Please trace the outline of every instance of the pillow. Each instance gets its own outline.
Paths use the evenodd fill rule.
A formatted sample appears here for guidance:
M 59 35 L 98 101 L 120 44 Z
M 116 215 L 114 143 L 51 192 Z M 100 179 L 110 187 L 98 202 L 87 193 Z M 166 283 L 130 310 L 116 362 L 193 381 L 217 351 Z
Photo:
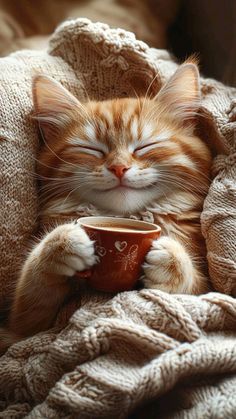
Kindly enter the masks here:
M 156 77 L 150 88 L 150 94 L 158 91 L 163 83 L 176 69 L 177 65 L 165 51 L 152 49 L 142 42 L 136 40 L 133 34 L 120 29 L 111 29 L 105 24 L 93 23 L 86 19 L 78 19 L 65 22 L 53 34 L 47 51 L 20 51 L 0 60 L 0 143 L 1 177 L 0 200 L 1 204 L 0 217 L 0 308 L 6 307 L 9 303 L 22 263 L 25 258 L 30 237 L 37 232 L 37 216 L 38 212 L 37 187 L 34 170 L 37 153 L 38 138 L 35 123 L 31 120 L 32 106 L 31 79 L 37 73 L 43 73 L 51 76 L 61 82 L 81 100 L 86 100 L 87 94 L 90 98 L 103 99 L 115 97 L 133 96 L 134 92 L 144 94 L 154 77 Z M 235 158 L 233 154 L 235 147 L 234 131 L 235 123 L 228 113 L 236 91 L 213 80 L 202 79 L 202 115 L 199 121 L 199 129 L 202 135 L 211 146 L 215 153 L 222 153 L 215 158 L 214 169 L 215 177 L 210 188 L 202 216 L 203 233 L 207 243 L 209 271 L 213 284 L 217 290 L 230 294 L 234 288 L 236 269 L 236 251 L 235 247 L 236 227 L 235 212 L 236 192 L 234 183 L 236 178 Z

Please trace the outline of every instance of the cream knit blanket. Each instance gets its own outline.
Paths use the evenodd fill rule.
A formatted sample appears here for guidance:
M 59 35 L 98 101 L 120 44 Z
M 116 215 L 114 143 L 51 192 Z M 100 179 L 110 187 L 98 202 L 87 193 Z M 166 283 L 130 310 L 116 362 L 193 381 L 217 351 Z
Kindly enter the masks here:
M 114 297 L 102 294 L 82 292 L 78 299 L 67 304 L 59 315 L 54 329 L 15 345 L 0 359 L 0 418 L 123 418 L 143 403 L 155 399 L 154 405 L 144 410 L 145 417 L 176 418 L 236 418 L 236 304 L 234 298 L 219 293 L 232 294 L 236 292 L 236 149 L 236 101 L 236 91 L 213 80 L 202 79 L 202 116 L 199 120 L 199 131 L 212 148 L 216 156 L 213 169 L 214 175 L 202 216 L 202 228 L 207 244 L 210 277 L 217 292 L 200 297 L 168 295 L 162 292 L 145 290 L 122 293 Z M 121 30 L 111 30 L 108 26 L 82 19 L 63 23 L 52 37 L 48 51 L 22 51 L 0 60 L 0 157 L 1 161 L 0 218 L 0 303 L 3 308 L 9 301 L 18 270 L 24 258 L 27 240 L 37 228 L 37 190 L 33 175 L 37 148 L 37 130 L 29 116 L 32 111 L 31 76 L 39 72 L 48 74 L 60 81 L 83 101 L 87 97 L 100 99 L 145 93 L 151 81 L 156 76 L 150 90 L 155 93 L 178 66 L 165 51 L 150 49 L 142 42 L 136 41 L 132 34 Z

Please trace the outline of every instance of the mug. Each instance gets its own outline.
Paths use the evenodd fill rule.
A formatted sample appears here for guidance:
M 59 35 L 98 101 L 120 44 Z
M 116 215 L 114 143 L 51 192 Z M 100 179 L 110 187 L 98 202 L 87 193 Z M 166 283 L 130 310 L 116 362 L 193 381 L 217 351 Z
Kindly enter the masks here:
M 98 217 L 93 216 L 89 217 L 81 217 L 78 221 L 94 243 L 96 255 L 99 257 L 99 261 L 93 268 L 87 278 L 88 283 L 95 289 L 108 292 L 115 292 L 129 290 L 133 288 L 141 273 L 141 268 L 147 253 L 150 250 L 153 240 L 158 239 L 161 232 L 161 228 L 154 224 L 142 221 L 124 218 L 108 217 Z M 84 277 L 83 272 L 80 277 Z

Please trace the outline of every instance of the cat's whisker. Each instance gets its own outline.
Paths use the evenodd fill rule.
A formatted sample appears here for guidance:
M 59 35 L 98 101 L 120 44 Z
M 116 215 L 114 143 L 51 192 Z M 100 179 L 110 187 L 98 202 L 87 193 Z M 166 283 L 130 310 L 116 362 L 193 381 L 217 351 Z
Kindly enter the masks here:
M 76 187 L 70 191 L 68 195 L 67 195 L 65 199 L 62 203 L 62 206 L 65 205 L 65 204 L 67 200 L 71 195 L 72 194 L 76 191 L 79 190 L 80 187 L 78 186 Z
M 40 198 L 42 202 L 42 199 L 48 199 L 51 194 L 54 193 L 58 193 L 59 195 L 63 195 L 66 191 L 70 191 L 71 189 L 71 185 L 59 185 L 61 186 L 56 185 L 54 186 L 53 186 L 49 189 L 42 191 L 40 191 Z
M 61 161 L 66 164 L 68 164 L 68 165 L 73 167 L 77 167 L 76 165 L 70 162 L 66 161 L 56 154 L 54 150 L 53 151 L 47 142 L 46 142 L 43 132 L 40 127 L 40 129 L 41 135 L 43 139 L 45 145 L 49 150 L 51 153 L 55 155 L 55 157 L 56 157 Z
M 50 177 L 46 176 L 33 172 L 26 170 L 25 171 L 33 177 L 37 179 L 38 180 L 45 181 L 43 180 L 54 181 L 56 180 L 61 181 L 65 180 L 65 178 L 54 177 Z M 70 180 L 70 178 L 68 178 L 68 183 Z
M 205 194 L 207 186 L 205 182 L 199 182 L 197 183 L 195 178 L 190 176 L 180 176 L 178 177 L 170 175 L 164 174 L 164 179 L 168 179 L 171 183 L 176 184 L 177 182 L 183 187 L 188 188 L 189 192 L 190 191 L 193 189 L 198 191 Z
M 158 72 L 151 81 L 147 89 L 144 97 L 143 100 L 141 115 L 142 116 L 143 111 L 145 108 L 146 103 L 148 96 L 150 90 L 152 86 L 155 81 L 159 76 Z
M 41 160 L 38 159 L 34 156 L 30 154 L 28 154 L 28 158 L 29 157 L 34 160 L 41 165 L 50 169 L 57 170 L 57 171 L 66 172 L 64 169 L 58 168 L 53 167 L 55 166 L 50 166 L 46 164 Z M 68 173 L 74 173 L 74 171 L 68 171 Z
M 164 170 L 163 171 L 163 173 L 170 173 L 170 171 L 173 171 L 173 165 L 172 165 L 169 163 L 161 162 L 160 166 L 159 164 L 158 167 L 158 171 Z M 201 175 L 201 177 L 205 180 L 209 182 L 211 181 L 211 178 L 201 170 L 197 169 L 197 167 L 196 167 L 192 170 L 194 170 L 194 173 Z M 195 175 L 189 173 L 188 176 L 191 177 L 193 177 L 196 181 Z M 179 173 L 181 176 L 182 173 L 179 169 L 177 173 Z M 167 167 L 167 171 L 165 170 Z M 175 168 L 175 172 L 176 174 L 176 170 Z M 199 181 L 199 178 L 198 179 Z
M 200 187 L 195 187 L 195 185 L 189 185 L 189 187 L 184 184 L 180 180 L 179 182 L 175 179 L 172 177 L 165 177 L 165 179 L 161 179 L 161 183 L 165 184 L 168 183 L 168 185 L 171 185 L 181 190 L 185 191 L 190 194 L 196 194 L 203 195 L 204 191 L 206 194 L 206 189 L 205 191 L 199 188 Z
M 56 195 L 61 196 L 68 191 L 71 195 L 72 191 L 72 185 L 71 181 L 68 180 L 67 182 L 63 183 L 54 182 L 54 184 L 46 185 L 40 189 L 41 193 L 40 194 L 40 199 L 41 203 L 42 203 L 49 200 L 54 196 Z M 79 183 L 74 189 L 74 190 L 83 188 L 85 186 L 92 186 L 94 182 L 91 179 L 90 183 L 87 179 L 80 179 Z

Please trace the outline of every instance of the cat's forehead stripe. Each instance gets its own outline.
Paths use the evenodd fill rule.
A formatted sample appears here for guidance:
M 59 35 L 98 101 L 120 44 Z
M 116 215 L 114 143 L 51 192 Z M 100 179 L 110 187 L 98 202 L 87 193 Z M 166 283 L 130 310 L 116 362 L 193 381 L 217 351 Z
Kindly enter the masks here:
M 99 116 L 102 122 L 108 127 L 108 126 L 112 126 L 113 124 L 113 116 L 111 111 L 105 108 L 104 107 L 102 114 L 100 115 Z
M 146 132 L 144 136 L 143 133 L 143 129 L 142 131 L 140 140 L 136 140 L 134 143 L 134 148 L 135 146 L 139 147 L 147 145 L 152 144 L 155 142 L 156 142 L 156 147 L 162 146 L 162 143 L 166 141 L 171 138 L 171 132 L 167 130 L 155 133 L 151 127 L 151 125 Z
M 122 117 L 122 121 L 125 127 L 129 128 L 131 126 L 133 119 L 137 118 L 136 117 L 134 113 L 134 109 L 130 108 L 132 107 L 127 107 L 124 111 Z
M 93 141 L 97 140 L 96 139 L 96 134 L 94 126 L 90 123 L 87 123 L 84 127 L 84 132 L 88 140 Z
M 145 124 L 145 122 L 142 128 L 142 133 L 141 133 L 143 141 L 144 140 L 148 140 L 149 138 L 153 133 L 153 126 L 150 124 Z
M 130 127 L 131 135 L 133 139 L 134 140 L 138 139 L 139 134 L 138 131 L 138 122 L 137 117 L 136 117 L 131 120 Z

